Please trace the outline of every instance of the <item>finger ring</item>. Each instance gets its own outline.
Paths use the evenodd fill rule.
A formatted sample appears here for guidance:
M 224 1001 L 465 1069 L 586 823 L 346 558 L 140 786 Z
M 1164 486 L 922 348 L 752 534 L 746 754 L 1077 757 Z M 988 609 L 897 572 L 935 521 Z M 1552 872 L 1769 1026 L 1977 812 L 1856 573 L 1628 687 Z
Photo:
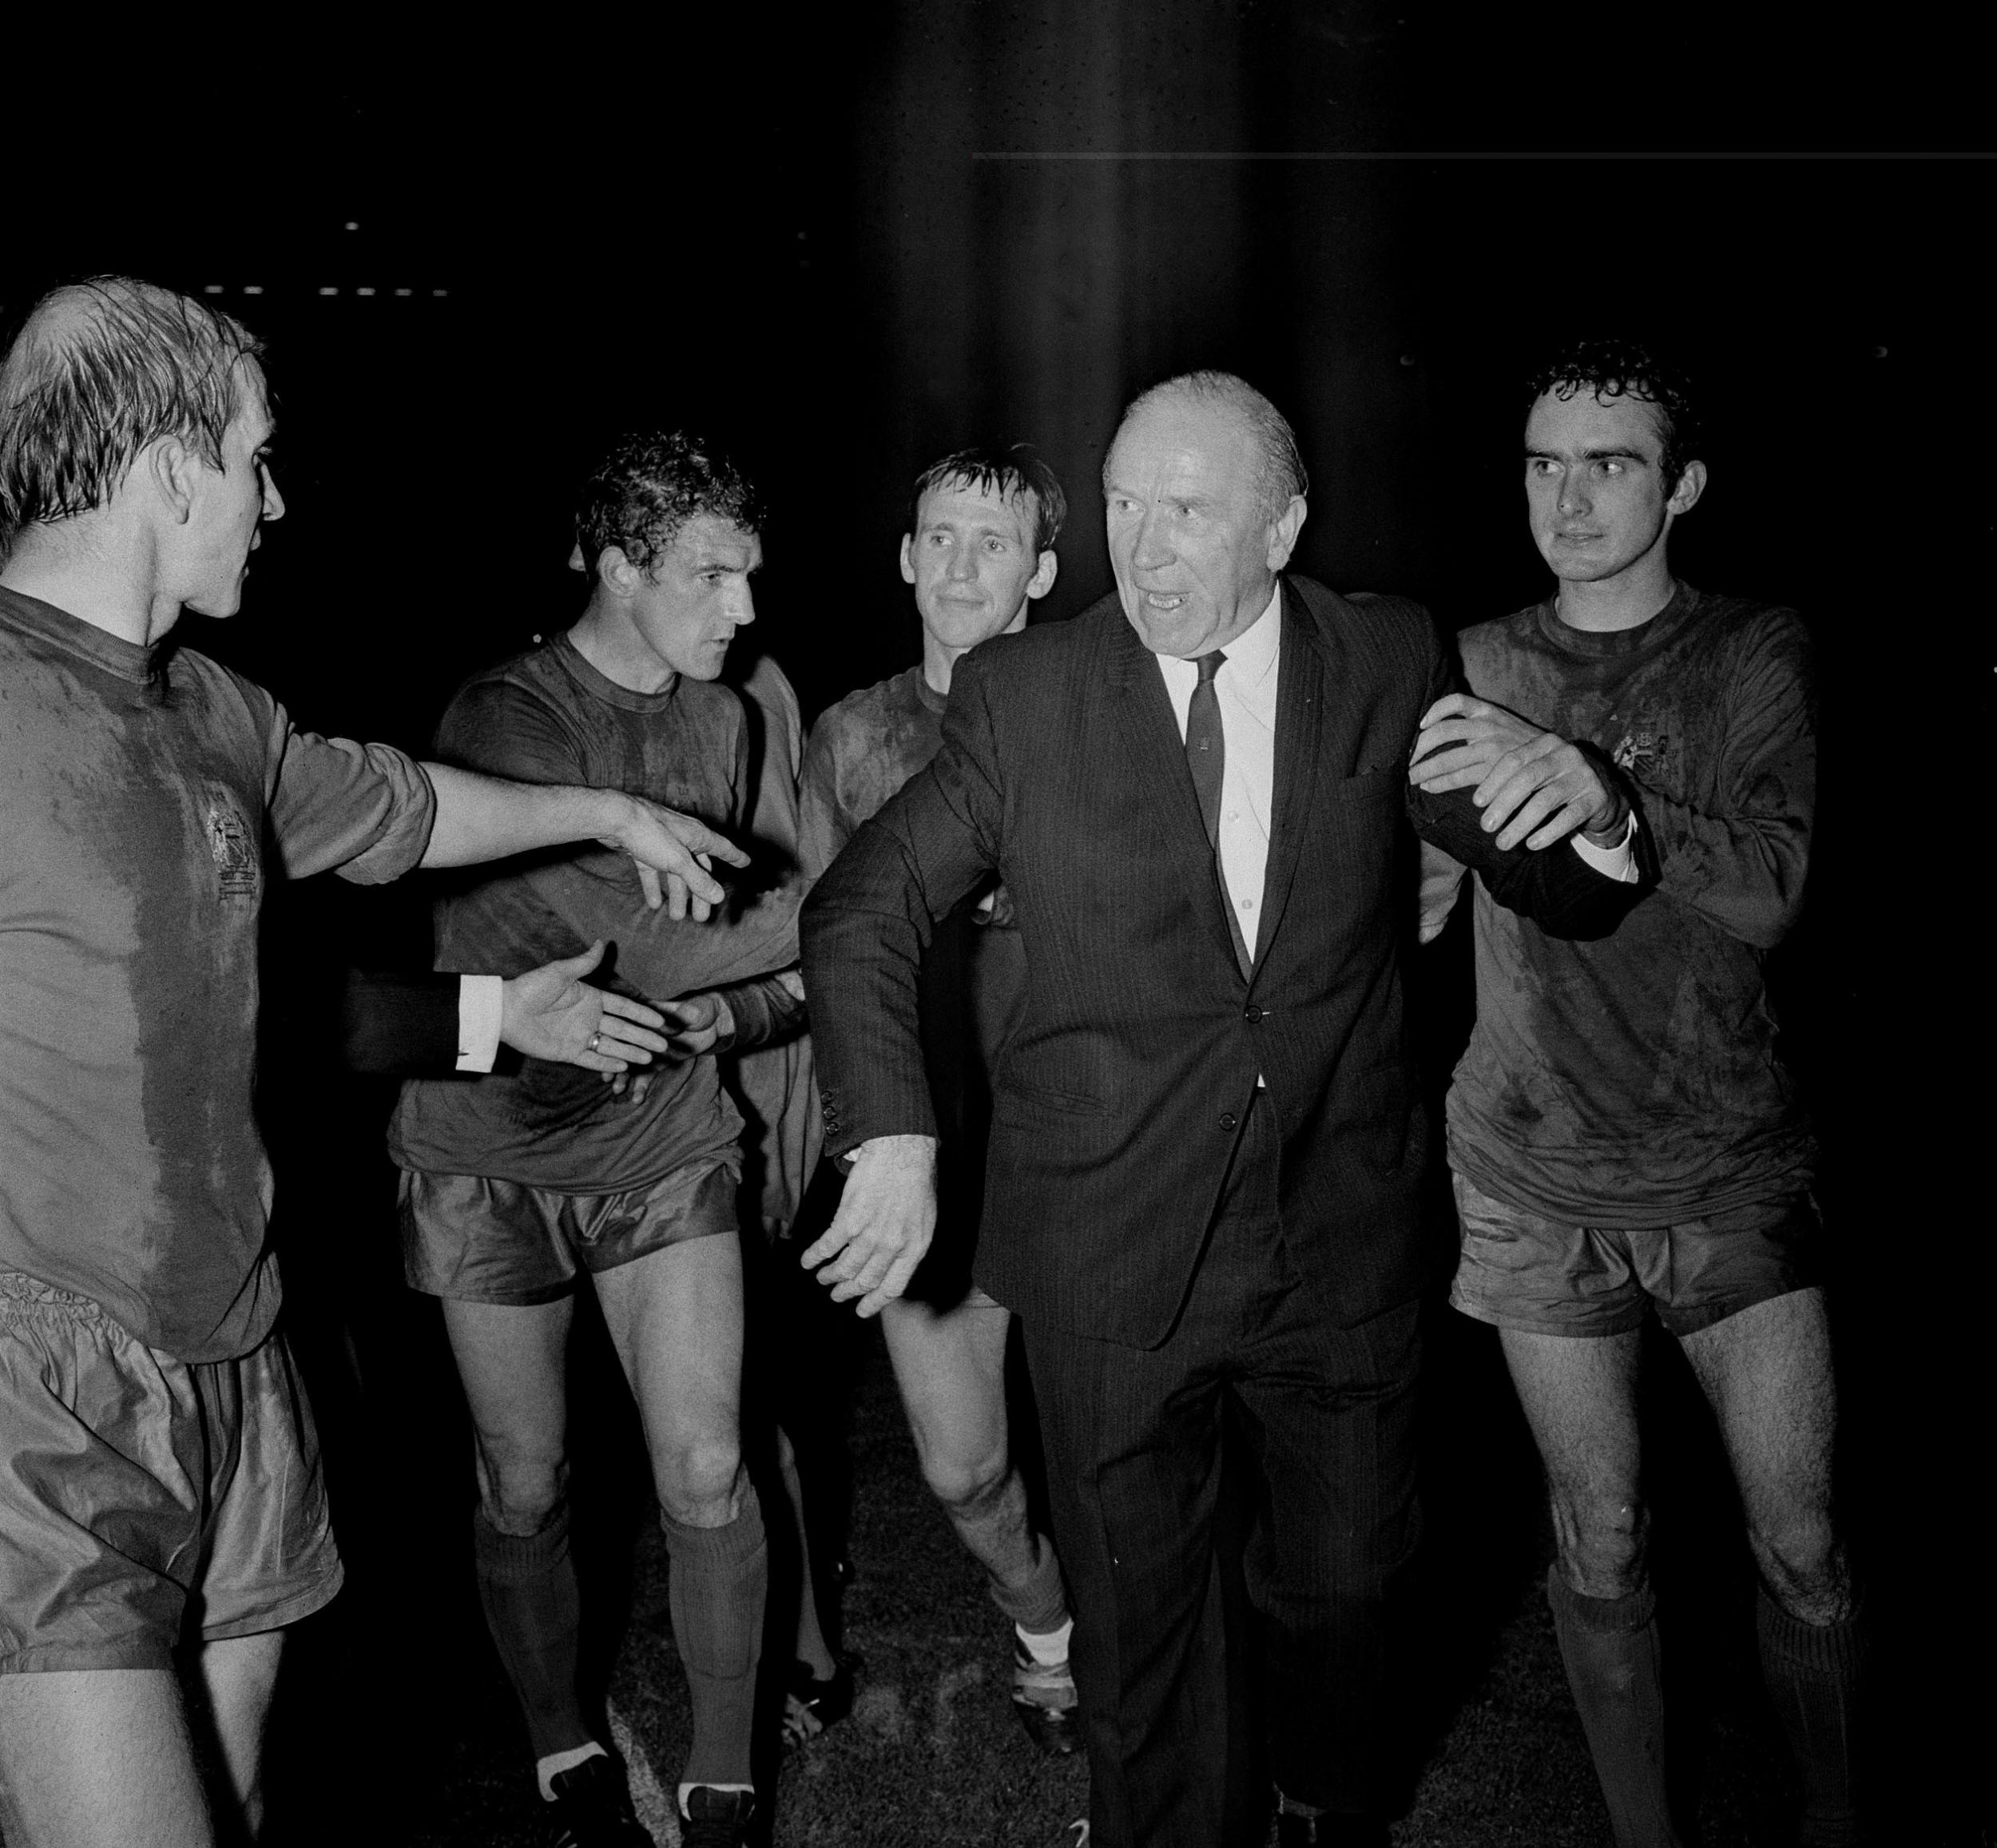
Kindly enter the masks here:
M 586 1049 L 593 1054 L 598 1050 L 602 1036 L 599 1030 L 593 1034 Z

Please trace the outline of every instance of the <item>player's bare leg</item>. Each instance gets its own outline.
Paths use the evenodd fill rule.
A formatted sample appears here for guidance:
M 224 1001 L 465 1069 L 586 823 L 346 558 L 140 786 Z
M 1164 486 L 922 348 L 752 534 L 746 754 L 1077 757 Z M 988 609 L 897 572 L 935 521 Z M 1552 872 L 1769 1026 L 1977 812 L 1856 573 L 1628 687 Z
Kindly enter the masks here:
M 670 1605 L 675 1635 L 693 1699 L 694 1739 L 681 1782 L 683 1807 L 697 1786 L 721 1794 L 751 1790 L 750 1751 L 767 1580 L 767 1550 L 760 1503 L 742 1462 L 740 1430 L 744 1272 L 736 1238 L 716 1235 L 677 1242 L 594 1278 L 607 1327 L 640 1409 L 671 1561 Z
M 1010 1458 L 1005 1391 L 1005 1359 L 1011 1316 L 1002 1306 L 975 1290 L 964 1302 L 945 1311 L 905 1299 L 888 1304 L 882 1313 L 883 1329 L 926 1482 L 942 1503 L 961 1541 L 987 1570 L 993 1600 L 1014 1622 L 1018 1636 L 1014 1699 L 1029 1733 L 1045 1751 L 1065 1752 L 1078 1747 L 1073 1680 L 1066 1663 L 1070 1617 L 1058 1559 L 1049 1540 L 1033 1528 L 1022 1480 Z
M 802 1483 L 793 1444 L 780 1425 L 775 1430 L 776 1464 L 788 1508 L 800 1576 L 792 1679 L 786 1691 L 783 1731 L 788 1744 L 801 1745 L 850 1712 L 854 1694 L 853 1665 L 835 1657 L 820 1620 Z
M 1765 1301 L 1683 1339 L 1683 1349 L 1715 1413 L 1740 1492 L 1751 1546 L 1763 1581 L 1757 1625 L 1765 1677 L 1803 1774 L 1804 1806 L 1800 1842 L 1828 1845 L 1859 1839 L 1853 1763 L 1868 1637 L 1833 1513 L 1832 1465 L 1837 1406 L 1828 1327 L 1821 1292 L 1811 1288 Z
M 1620 1848 L 1680 1848 L 1667 1802 L 1658 1639 L 1645 1558 L 1649 1519 L 1642 1499 L 1636 1389 L 1641 1338 L 1639 1331 L 1606 1337 L 1562 1337 L 1501 1329 L 1503 1351 L 1546 1472 L 1558 1556 L 1549 1575 L 1548 1589 L 1564 1660 Z
M 176 1674 L 164 1668 L 14 1674 L 0 1676 L 0 1820 L 9 1848 L 106 1848 L 107 1844 L 146 1843 L 149 1848 L 211 1848 L 215 1838 Z
M 198 1687 L 189 1693 L 200 1703 L 227 1790 L 212 1793 L 218 1807 L 231 1798 L 244 1833 L 252 1841 L 260 1834 L 264 1816 L 262 1765 L 264 1739 L 282 1656 L 285 1631 L 273 1630 L 208 1642 L 201 1647 L 196 1665 Z

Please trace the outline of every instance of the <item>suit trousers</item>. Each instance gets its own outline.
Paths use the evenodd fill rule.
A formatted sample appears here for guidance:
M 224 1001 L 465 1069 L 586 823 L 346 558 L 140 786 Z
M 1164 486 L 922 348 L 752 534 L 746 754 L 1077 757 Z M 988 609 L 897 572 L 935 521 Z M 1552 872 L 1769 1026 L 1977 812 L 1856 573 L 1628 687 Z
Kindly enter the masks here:
M 1245 1442 L 1229 1473 L 1253 1495 L 1244 1564 L 1248 1598 L 1260 1623 L 1268 1767 L 1285 1794 L 1334 1811 L 1373 1811 L 1386 1798 L 1385 1619 L 1389 1594 L 1418 1537 L 1414 1442 L 1418 1305 L 1411 1302 L 1350 1328 L 1333 1324 L 1293 1262 L 1278 1213 L 1276 1113 L 1259 1093 L 1241 1131 L 1221 1201 L 1177 1322 L 1161 1346 L 1145 1350 L 1026 1322 L 1022 1330 L 1044 1435 L 1055 1536 L 1077 1611 L 1073 1652 L 1090 1766 L 1093 1848 L 1260 1848 L 1268 1822 L 1265 1798 L 1245 1818 L 1238 1786 L 1229 1804 L 1229 1671 L 1251 1643 L 1224 1621 L 1214 1537 L 1224 1443 Z

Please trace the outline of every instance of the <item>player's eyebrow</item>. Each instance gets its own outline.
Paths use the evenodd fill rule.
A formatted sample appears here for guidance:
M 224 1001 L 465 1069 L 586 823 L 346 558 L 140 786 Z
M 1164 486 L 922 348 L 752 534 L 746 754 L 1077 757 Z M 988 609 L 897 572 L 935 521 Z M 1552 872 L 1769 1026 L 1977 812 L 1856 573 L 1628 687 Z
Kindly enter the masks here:
M 1642 452 L 1613 446 L 1588 446 L 1572 453 L 1580 459 L 1588 461 L 1610 459 L 1628 460 L 1647 465 L 1648 459 Z M 1527 446 L 1523 452 L 1523 459 L 1531 460 L 1542 459 L 1563 459 L 1563 451 Z

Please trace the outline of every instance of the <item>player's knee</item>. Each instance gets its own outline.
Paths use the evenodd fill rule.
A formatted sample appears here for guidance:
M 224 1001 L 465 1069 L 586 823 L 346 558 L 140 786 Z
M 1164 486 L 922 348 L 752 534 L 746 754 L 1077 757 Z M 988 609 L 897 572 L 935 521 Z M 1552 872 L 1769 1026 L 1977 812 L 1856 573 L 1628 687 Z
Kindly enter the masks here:
M 564 1458 L 481 1445 L 478 1474 L 481 1505 L 487 1521 L 500 1532 L 524 1538 L 540 1532 L 554 1520 L 565 1501 L 567 1471 Z
M 1819 1623 L 1839 1620 L 1850 1604 L 1850 1576 L 1845 1556 L 1827 1510 L 1778 1524 L 1764 1521 L 1750 1527 L 1750 1543 L 1762 1580 L 1777 1603 L 1804 1621 Z
M 1005 1501 L 1012 1476 L 1008 1453 L 1002 1446 L 973 1453 L 932 1452 L 923 1456 L 923 1470 L 927 1486 L 955 1517 L 973 1520 L 996 1508 Z
M 1555 1501 L 1555 1527 L 1562 1560 L 1570 1584 L 1586 1596 L 1606 1598 L 1627 1596 L 1640 1588 L 1644 1577 L 1647 1523 L 1641 1504 L 1631 1500 L 1602 1501 L 1569 1498 Z
M 657 1486 L 662 1507 L 674 1519 L 689 1524 L 713 1525 L 728 1518 L 744 1477 L 738 1444 L 732 1439 L 697 1440 L 679 1447 L 661 1463 Z

